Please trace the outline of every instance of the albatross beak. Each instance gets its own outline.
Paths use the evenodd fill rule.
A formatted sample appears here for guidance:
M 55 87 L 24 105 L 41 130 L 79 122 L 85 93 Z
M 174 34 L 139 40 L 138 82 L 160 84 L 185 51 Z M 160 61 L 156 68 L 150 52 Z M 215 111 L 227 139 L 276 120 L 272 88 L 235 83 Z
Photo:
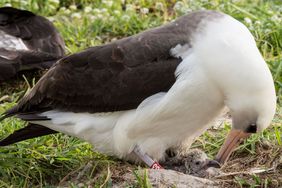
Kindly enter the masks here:
M 239 145 L 242 140 L 248 138 L 251 134 L 252 133 L 247 133 L 243 131 L 234 129 L 232 129 L 226 139 L 224 143 L 221 147 L 215 159 L 216 160 L 220 163 L 223 164 L 225 163 L 234 149 Z

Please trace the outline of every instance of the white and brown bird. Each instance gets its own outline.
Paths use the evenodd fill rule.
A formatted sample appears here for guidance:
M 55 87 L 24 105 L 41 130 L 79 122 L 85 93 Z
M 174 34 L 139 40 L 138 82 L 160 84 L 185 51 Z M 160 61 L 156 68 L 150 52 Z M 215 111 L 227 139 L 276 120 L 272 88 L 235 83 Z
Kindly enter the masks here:
M 26 10 L 22 10 L 11 7 L 1 7 L 0 10 L 0 82 L 8 79 L 14 76 L 19 72 L 24 70 L 39 69 L 49 69 L 56 61 L 64 56 L 65 44 L 60 34 L 51 22 L 47 19 L 43 17 Z
M 0 142 L 2 146 L 14 143 L 18 141 L 48 134 L 58 131 L 80 138 L 89 142 L 98 150 L 106 154 L 128 159 L 139 158 L 154 168 L 158 168 L 158 164 L 153 161 L 162 159 L 166 150 L 185 143 L 188 148 L 195 138 L 201 134 L 209 127 L 212 120 L 217 117 L 225 106 L 229 107 L 232 118 L 232 129 L 216 158 L 220 163 L 224 163 L 239 141 L 253 133 L 261 131 L 269 126 L 275 112 L 276 100 L 273 80 L 270 72 L 256 45 L 254 38 L 246 27 L 241 23 L 229 16 L 215 11 L 197 11 L 181 17 L 172 22 L 108 44 L 93 47 L 59 60 L 17 104 L 3 114 L 3 118 L 14 116 L 30 123 L 27 127 L 15 132 Z

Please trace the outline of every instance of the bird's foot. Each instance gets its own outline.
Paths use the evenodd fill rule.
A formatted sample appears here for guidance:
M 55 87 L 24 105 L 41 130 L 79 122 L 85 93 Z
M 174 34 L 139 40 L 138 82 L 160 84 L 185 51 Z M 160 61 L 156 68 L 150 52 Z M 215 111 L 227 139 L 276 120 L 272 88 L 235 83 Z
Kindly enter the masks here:
M 139 158 L 147 165 L 152 169 L 161 169 L 163 168 L 158 162 L 153 160 L 152 158 L 142 151 L 141 152 L 140 148 L 137 146 L 136 145 L 133 151 L 134 154 L 138 156 L 138 158 Z
M 206 154 L 202 151 L 198 149 L 191 149 L 193 150 L 189 150 L 185 153 L 182 152 L 180 153 L 173 152 L 172 150 L 168 151 L 167 156 L 164 162 L 161 162 L 161 164 L 164 168 L 169 169 L 170 169 L 184 173 L 200 177 L 212 177 L 220 174 L 220 170 L 217 168 L 220 168 L 220 164 L 217 161 L 209 159 Z

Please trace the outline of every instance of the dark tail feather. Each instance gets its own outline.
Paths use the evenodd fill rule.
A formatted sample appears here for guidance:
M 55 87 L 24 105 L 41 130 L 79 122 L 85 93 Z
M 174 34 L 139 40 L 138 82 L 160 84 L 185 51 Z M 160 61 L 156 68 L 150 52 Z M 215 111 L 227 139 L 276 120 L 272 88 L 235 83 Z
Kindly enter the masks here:
M 0 122 L 5 119 L 9 117 L 16 116 L 16 117 L 21 119 L 25 121 L 38 121 L 49 120 L 51 119 L 45 116 L 41 116 L 36 113 L 32 112 L 27 113 L 17 114 L 18 108 L 17 110 L 17 105 L 13 107 L 2 114 L 0 116 Z
M 15 115 L 16 117 L 21 119 L 25 121 L 42 121 L 49 120 L 51 119 L 45 116 L 41 116 L 35 113 L 29 112 L 31 113 L 21 114 L 17 114 Z
M 29 125 L 21 129 L 17 130 L 6 138 L 0 141 L 0 146 L 5 146 L 16 143 L 17 142 L 29 139 L 47 135 L 57 133 L 57 131 L 55 131 L 46 127 L 40 125 L 34 124 L 27 124 Z

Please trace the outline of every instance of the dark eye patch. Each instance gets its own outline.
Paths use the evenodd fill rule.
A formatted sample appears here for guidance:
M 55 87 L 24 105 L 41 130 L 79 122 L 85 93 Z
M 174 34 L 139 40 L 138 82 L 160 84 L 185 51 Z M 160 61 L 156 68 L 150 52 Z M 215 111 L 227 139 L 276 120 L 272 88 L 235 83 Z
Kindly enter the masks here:
M 246 131 L 248 133 L 256 133 L 257 131 L 257 125 L 256 124 L 253 124 L 249 125 L 249 126 Z

